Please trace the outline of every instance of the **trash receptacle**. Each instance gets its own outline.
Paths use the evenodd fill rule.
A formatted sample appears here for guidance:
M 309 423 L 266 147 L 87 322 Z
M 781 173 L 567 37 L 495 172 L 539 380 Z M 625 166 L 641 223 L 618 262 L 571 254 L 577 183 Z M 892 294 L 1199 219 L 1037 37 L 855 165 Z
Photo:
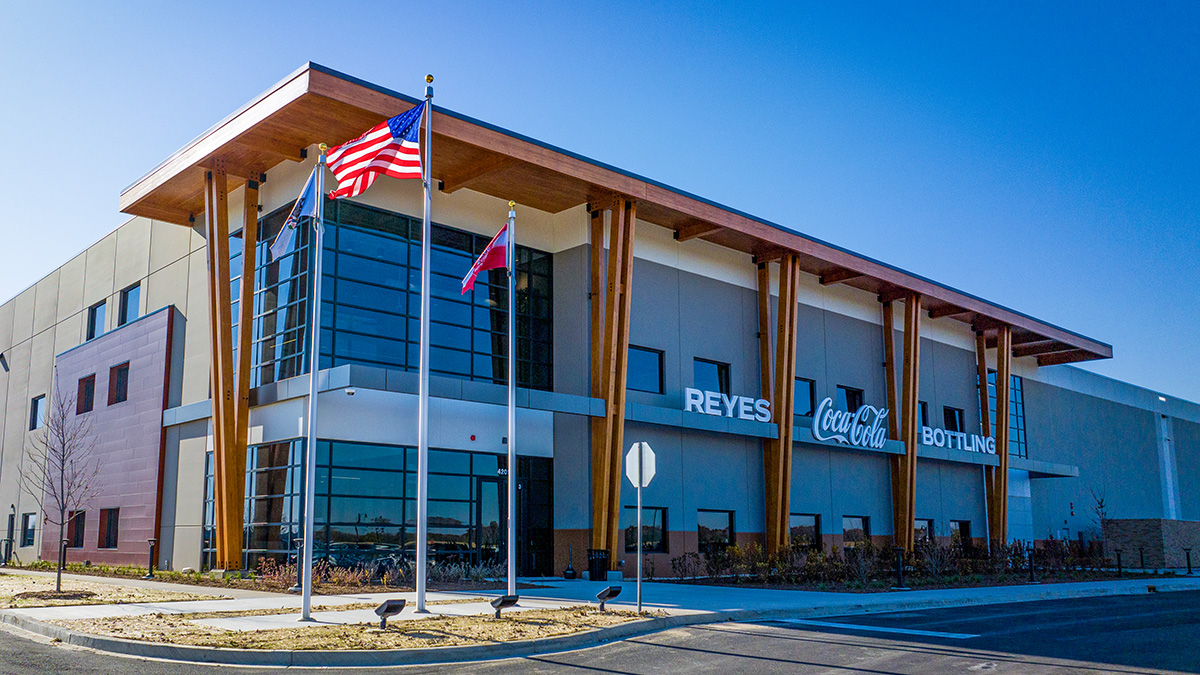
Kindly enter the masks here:
M 608 549 L 588 549 L 588 567 L 590 580 L 597 581 L 602 581 L 607 579 L 607 574 L 610 568 L 609 562 L 610 558 Z

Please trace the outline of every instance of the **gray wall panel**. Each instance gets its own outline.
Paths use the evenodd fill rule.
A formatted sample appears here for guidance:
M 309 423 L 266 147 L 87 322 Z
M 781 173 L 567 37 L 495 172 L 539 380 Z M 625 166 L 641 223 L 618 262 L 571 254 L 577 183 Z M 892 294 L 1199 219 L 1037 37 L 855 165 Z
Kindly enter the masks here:
M 1200 521 L 1200 424 L 1175 418 L 1172 420 L 1175 438 L 1175 452 L 1178 471 L 1177 475 L 1180 497 L 1180 517 L 1185 520 Z

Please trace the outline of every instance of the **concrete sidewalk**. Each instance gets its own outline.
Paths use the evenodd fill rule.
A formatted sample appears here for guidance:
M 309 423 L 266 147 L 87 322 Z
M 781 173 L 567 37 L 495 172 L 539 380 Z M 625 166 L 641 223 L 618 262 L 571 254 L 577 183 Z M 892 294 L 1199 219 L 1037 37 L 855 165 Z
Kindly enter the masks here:
M 163 612 L 179 614 L 262 609 L 299 610 L 300 597 L 279 594 L 223 600 L 17 609 L 0 611 L 0 620 L 73 644 L 131 655 L 189 661 L 248 665 L 357 667 L 433 663 L 500 658 L 575 649 L 679 626 L 730 621 L 752 621 L 833 616 L 1114 595 L 1144 594 L 1151 591 L 1200 590 L 1200 577 L 1185 577 L 1046 584 L 1025 584 L 997 587 L 863 593 L 838 593 L 653 582 L 643 583 L 643 609 L 660 611 L 667 616 L 636 621 L 613 627 L 541 640 L 472 646 L 370 651 L 279 651 L 218 649 L 158 644 L 79 634 L 44 622 L 59 620 L 122 616 Z M 521 608 L 528 609 L 565 607 L 595 602 L 595 594 L 608 585 L 622 585 L 620 600 L 608 604 L 615 609 L 635 609 L 635 582 L 603 582 L 526 579 L 543 587 L 521 590 Z M 453 593 L 429 592 L 428 602 L 460 600 L 454 605 L 429 605 L 430 614 L 416 615 L 414 593 L 377 593 L 314 597 L 314 605 L 343 605 L 403 598 L 410 602 L 402 614 L 388 621 L 418 620 L 441 614 L 462 615 L 491 613 L 490 605 L 470 599 L 501 595 L 503 591 L 466 591 Z M 269 616 L 198 619 L 197 623 L 232 630 L 257 630 L 377 621 L 372 609 L 315 611 L 316 623 L 300 623 L 298 610 Z
M 290 597 L 285 594 L 221 586 L 206 586 L 165 582 L 154 580 L 134 579 L 122 577 L 111 577 L 63 573 L 63 579 L 136 588 L 151 589 L 171 592 L 190 593 L 201 595 L 221 595 L 239 598 Z M 53 578 L 57 572 L 0 567 L 0 574 L 26 575 Z

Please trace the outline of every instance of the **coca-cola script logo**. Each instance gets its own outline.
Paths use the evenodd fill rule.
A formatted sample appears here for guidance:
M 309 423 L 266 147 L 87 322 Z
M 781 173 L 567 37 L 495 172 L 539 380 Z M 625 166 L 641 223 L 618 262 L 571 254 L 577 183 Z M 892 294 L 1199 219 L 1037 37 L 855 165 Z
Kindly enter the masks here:
M 848 445 L 877 449 L 883 448 L 887 438 L 886 422 L 889 410 L 864 405 L 853 413 L 835 409 L 831 398 L 826 397 L 818 406 L 813 416 L 812 433 L 817 440 L 826 441 L 834 441 Z

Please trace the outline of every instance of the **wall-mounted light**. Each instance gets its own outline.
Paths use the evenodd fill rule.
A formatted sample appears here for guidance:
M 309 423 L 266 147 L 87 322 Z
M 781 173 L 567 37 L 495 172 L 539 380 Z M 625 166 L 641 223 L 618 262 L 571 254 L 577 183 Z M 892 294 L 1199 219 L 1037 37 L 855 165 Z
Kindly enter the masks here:
M 353 388 L 348 388 L 344 389 L 344 391 L 347 396 L 353 396 L 356 394 L 356 390 Z
M 1158 398 L 1161 402 L 1165 402 L 1167 401 L 1166 397 L 1159 395 Z

